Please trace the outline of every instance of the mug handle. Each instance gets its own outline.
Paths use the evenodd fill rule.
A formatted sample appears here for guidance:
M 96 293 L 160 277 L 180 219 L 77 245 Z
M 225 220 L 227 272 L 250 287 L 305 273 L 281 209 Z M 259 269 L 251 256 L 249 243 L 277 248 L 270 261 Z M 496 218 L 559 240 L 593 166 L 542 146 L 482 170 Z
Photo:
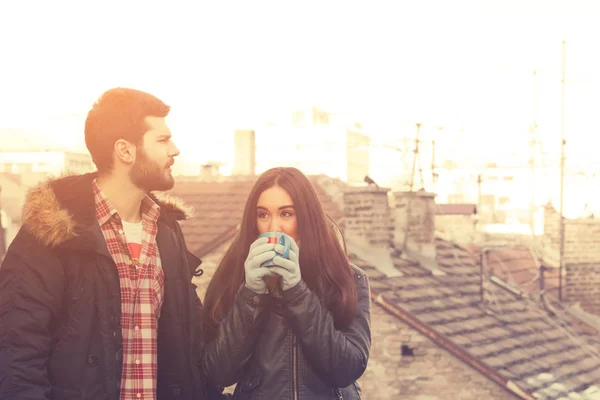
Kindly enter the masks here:
M 281 235 L 279 238 L 279 244 L 283 246 L 284 247 L 284 251 L 282 255 L 281 256 L 286 259 L 289 259 L 290 246 L 291 246 L 290 240 L 288 239 L 286 235 Z

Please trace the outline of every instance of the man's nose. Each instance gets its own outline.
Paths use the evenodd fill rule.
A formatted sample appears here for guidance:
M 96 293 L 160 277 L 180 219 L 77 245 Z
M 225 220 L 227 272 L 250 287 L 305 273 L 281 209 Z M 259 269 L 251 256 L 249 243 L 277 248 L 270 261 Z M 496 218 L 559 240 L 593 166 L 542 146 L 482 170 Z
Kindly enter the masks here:
M 180 154 L 180 150 L 178 148 L 173 141 L 172 143 L 169 156 L 172 157 L 178 156 Z

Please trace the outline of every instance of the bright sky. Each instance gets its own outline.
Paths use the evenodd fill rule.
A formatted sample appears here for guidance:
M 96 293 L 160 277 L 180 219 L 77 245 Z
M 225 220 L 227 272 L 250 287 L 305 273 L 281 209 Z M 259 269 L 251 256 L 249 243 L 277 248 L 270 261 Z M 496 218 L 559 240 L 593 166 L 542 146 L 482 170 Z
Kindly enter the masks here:
M 474 148 L 504 147 L 526 133 L 532 117 L 532 70 L 538 69 L 538 123 L 549 143 L 547 147 L 558 146 L 560 130 L 560 95 L 561 41 L 567 40 L 567 130 L 572 147 L 585 136 L 598 137 L 598 108 L 600 97 L 600 3 L 594 0 L 462 0 L 342 1 L 310 0 L 116 1 L 1 1 L 0 6 L 0 127 L 45 125 L 68 115 L 85 113 L 99 94 L 109 87 L 120 85 L 134 87 L 154 93 L 173 106 L 172 123 L 179 145 L 187 149 L 212 149 L 237 127 L 251 127 L 290 113 L 293 108 L 314 105 L 337 112 L 352 113 L 367 126 L 380 127 L 400 121 L 443 125 L 450 135 L 462 127 Z M 61 143 L 81 142 L 83 134 L 75 128 L 59 132 L 54 133 Z M 385 135 L 375 127 L 370 132 L 374 137 Z

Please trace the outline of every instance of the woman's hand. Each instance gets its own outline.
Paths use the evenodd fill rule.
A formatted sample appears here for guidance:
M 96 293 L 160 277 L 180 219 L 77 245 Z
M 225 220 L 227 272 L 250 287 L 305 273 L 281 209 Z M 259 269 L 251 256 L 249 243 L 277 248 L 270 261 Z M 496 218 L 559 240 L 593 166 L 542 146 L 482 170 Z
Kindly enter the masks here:
M 297 285 L 301 280 L 301 272 L 299 262 L 299 249 L 294 239 L 289 236 L 286 239 L 290 241 L 289 260 L 279 255 L 284 253 L 284 247 L 279 244 L 274 245 L 274 250 L 277 254 L 273 259 L 274 265 L 267 268 L 274 274 L 276 274 L 282 277 L 282 287 L 283 291 L 290 289 Z
M 253 242 L 249 249 L 249 253 L 244 265 L 245 269 L 245 286 L 258 294 L 265 294 L 267 291 L 267 285 L 264 277 L 268 275 L 273 275 L 269 268 L 265 267 L 261 267 L 261 264 L 275 257 L 275 244 L 268 242 L 268 237 L 262 237 Z

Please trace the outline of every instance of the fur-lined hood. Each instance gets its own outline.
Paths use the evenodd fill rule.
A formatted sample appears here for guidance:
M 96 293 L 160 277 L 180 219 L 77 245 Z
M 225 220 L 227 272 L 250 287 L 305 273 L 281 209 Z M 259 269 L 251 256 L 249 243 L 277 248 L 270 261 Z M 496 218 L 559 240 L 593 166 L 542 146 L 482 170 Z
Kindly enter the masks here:
M 50 179 L 31 189 L 26 198 L 23 213 L 23 223 L 30 231 L 43 245 L 53 248 L 77 236 L 79 231 L 88 227 L 95 222 L 95 208 L 92 183 L 96 176 L 95 172 L 90 174 L 68 176 L 55 179 Z M 161 215 L 165 213 L 172 214 L 172 218 L 179 220 L 189 218 L 192 214 L 192 210 L 184 205 L 182 201 L 177 198 L 167 194 L 151 193 L 151 197 L 161 208 Z

